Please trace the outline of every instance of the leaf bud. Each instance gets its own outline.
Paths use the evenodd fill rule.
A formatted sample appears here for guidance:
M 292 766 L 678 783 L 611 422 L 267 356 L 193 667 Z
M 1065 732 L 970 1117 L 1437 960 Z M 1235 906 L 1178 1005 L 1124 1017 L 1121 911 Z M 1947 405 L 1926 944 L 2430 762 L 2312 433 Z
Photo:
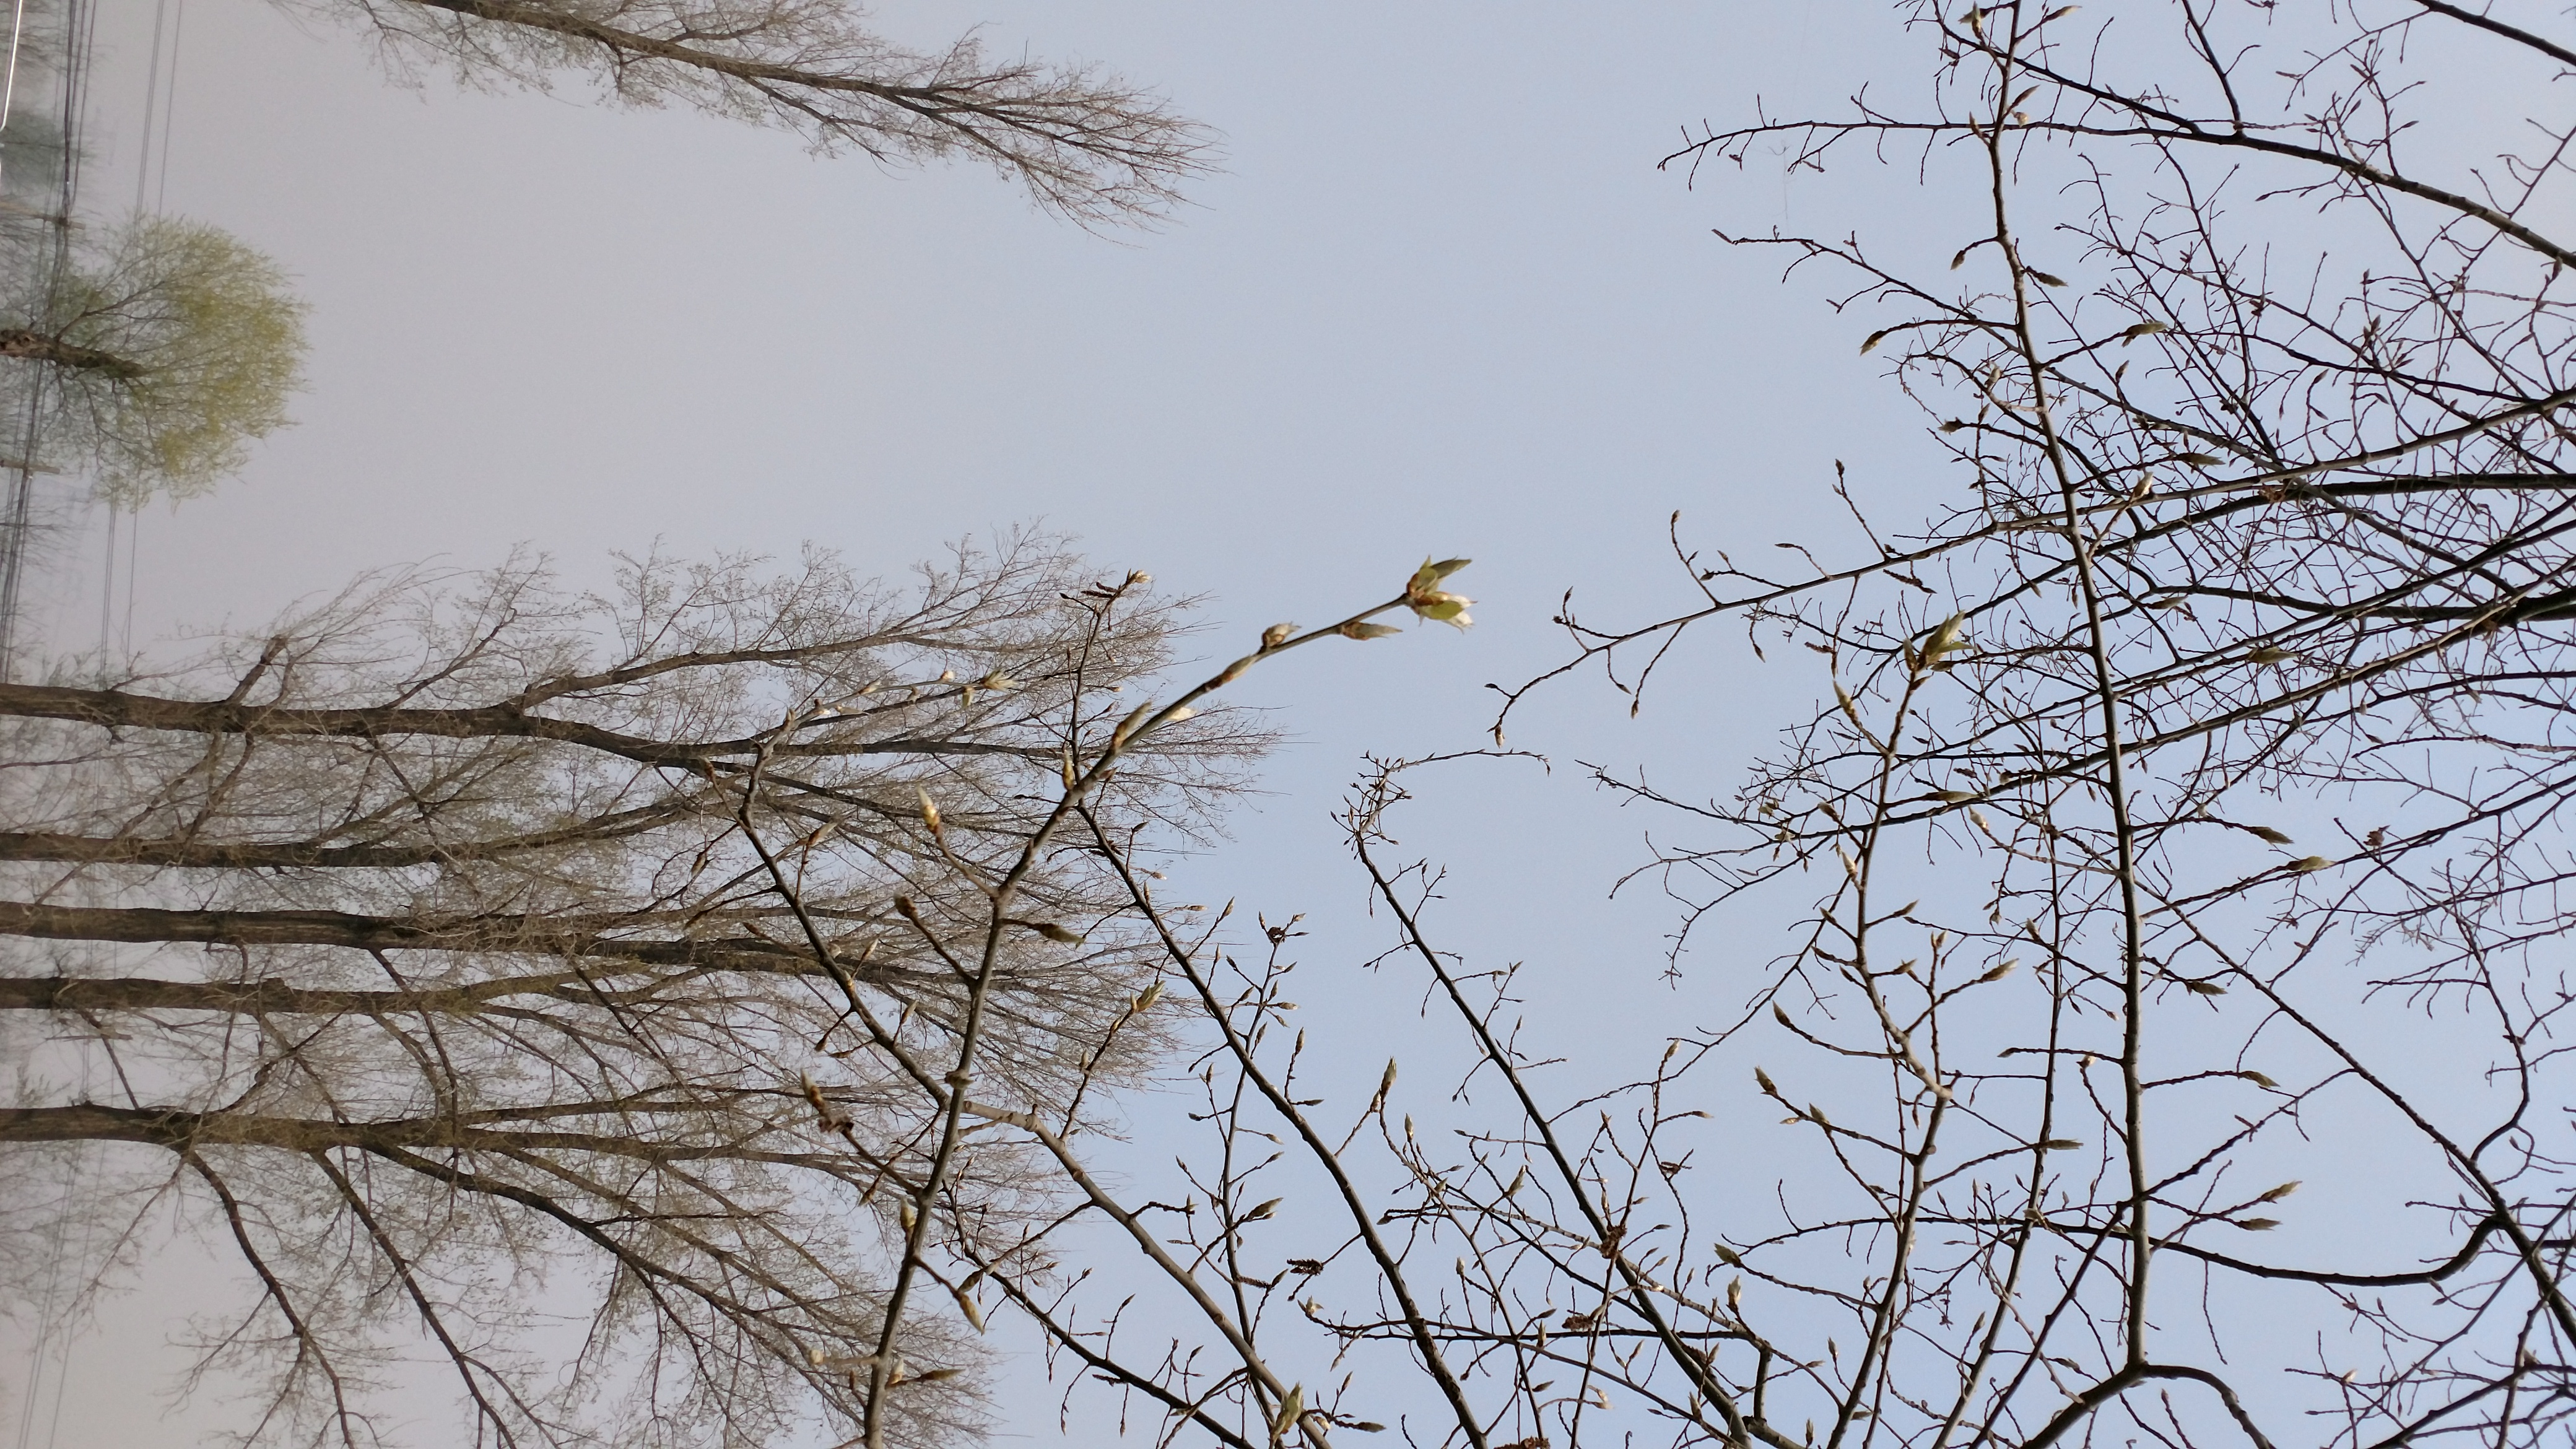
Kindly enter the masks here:
M 1112 732 L 1111 748 L 1115 750 L 1123 747 L 1132 733 L 1155 709 L 1154 703 L 1149 700 L 1133 709 Z

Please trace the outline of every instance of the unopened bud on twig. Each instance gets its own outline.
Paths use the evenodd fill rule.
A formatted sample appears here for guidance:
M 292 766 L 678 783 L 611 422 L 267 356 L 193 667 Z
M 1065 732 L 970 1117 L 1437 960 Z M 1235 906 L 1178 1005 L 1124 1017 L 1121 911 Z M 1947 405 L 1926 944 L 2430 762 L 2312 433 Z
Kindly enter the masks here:
M 1126 716 L 1114 730 L 1111 741 L 1111 750 L 1122 749 L 1132 732 L 1153 713 L 1155 706 L 1151 700 L 1137 707 Z

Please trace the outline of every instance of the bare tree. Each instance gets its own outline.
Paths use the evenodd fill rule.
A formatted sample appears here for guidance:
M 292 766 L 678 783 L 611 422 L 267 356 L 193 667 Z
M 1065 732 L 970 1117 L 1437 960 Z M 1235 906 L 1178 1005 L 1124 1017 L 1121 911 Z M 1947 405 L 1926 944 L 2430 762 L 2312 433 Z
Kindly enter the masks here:
M 240 1259 L 262 1291 L 202 1342 L 204 1365 L 260 1388 L 256 1442 L 366 1444 L 381 1437 L 369 1394 L 421 1324 L 488 1442 L 770 1443 L 802 1424 L 867 1421 L 891 1443 L 947 1443 L 979 1427 L 981 1356 L 957 1311 L 922 1311 L 914 1215 L 937 1194 L 961 1232 L 1009 1262 L 1015 1232 L 1054 1199 L 1024 1148 L 956 1138 L 954 1073 L 1079 1120 L 1081 1083 L 1130 1081 L 1166 1042 L 1164 1025 L 1136 1012 L 1152 940 L 1117 922 L 1123 888 L 1092 852 L 1026 849 L 1068 756 L 1130 714 L 1182 629 L 1186 601 L 1153 600 L 1143 574 L 1101 582 L 1042 536 L 959 553 L 906 592 L 857 580 L 826 556 L 774 577 L 747 561 L 632 560 L 611 597 L 571 596 L 528 561 L 476 578 L 385 576 L 159 675 L 1 685 L 1 1020 L 18 1073 L 0 1117 L 10 1277 L 47 1272 L 58 1183 L 44 1157 L 90 1144 L 82 1201 L 108 1276 L 173 1208 Z M 1215 711 L 1127 736 L 1085 795 L 1097 819 L 1148 849 L 1185 845 L 1233 789 L 1264 735 Z M 982 932 L 962 971 L 952 942 Z
M 982 161 L 1022 184 L 1041 208 L 1087 225 L 1149 223 L 1179 200 L 1178 186 L 1211 165 L 1213 142 L 1202 128 L 1170 112 L 1161 97 L 1092 68 L 989 58 L 972 35 L 934 53 L 909 50 L 875 35 L 848 0 L 279 0 L 299 11 L 368 25 L 399 74 L 425 60 L 449 67 L 468 84 L 546 87 L 565 74 L 584 76 L 627 105 L 657 106 L 677 102 L 725 117 L 793 131 L 819 153 L 861 152 L 881 161 L 910 163 L 958 157 Z
M 2178 0 L 2129 7 L 1907 6 L 1934 80 L 1924 106 L 1712 132 L 1672 159 L 1740 163 L 1781 143 L 1801 170 L 1841 161 L 1920 183 L 1922 216 L 1890 229 L 1888 187 L 1867 188 L 1868 225 L 1896 238 L 1729 236 L 1848 282 L 1834 300 L 1931 420 L 1940 490 L 1832 485 L 1853 544 L 1672 540 L 1689 606 L 1636 627 L 1562 616 L 1574 653 L 1533 687 L 1600 668 L 1634 706 L 1699 659 L 1707 624 L 1741 622 L 1748 649 L 1719 679 L 1821 657 L 1823 700 L 1731 794 L 1708 800 L 1604 771 L 1601 783 L 1698 834 L 1637 874 L 1685 903 L 1673 970 L 1701 1027 L 1605 1048 L 1578 1074 L 1520 1021 L 1512 975 L 1440 947 L 1438 871 L 1397 855 L 1388 824 L 1427 762 L 1380 765 L 1351 799 L 1348 840 L 1394 939 L 1378 966 L 1454 1030 L 1412 1044 L 1457 1077 L 1321 1075 L 1290 1010 L 1297 921 L 1263 920 L 1267 960 L 1154 907 L 1149 876 L 1120 869 L 1175 987 L 1200 1003 L 1196 1145 L 1160 1177 L 1031 1113 L 986 1112 L 1051 1157 L 1138 1266 L 1072 1285 L 993 1262 L 977 1272 L 1049 1337 L 1072 1404 L 1102 1392 L 1162 1434 L 1254 1448 L 1400 1425 L 1410 1440 L 1501 1449 L 1587 1443 L 1958 1446 L 2560 1444 L 2576 1402 L 2567 976 L 2571 503 L 2570 122 L 2530 106 L 2504 135 L 2497 105 L 2567 81 L 2576 53 L 2514 16 L 2419 0 L 2308 10 Z M 1805 916 L 1780 953 L 1742 945 L 1784 893 Z M 1727 926 L 1715 990 L 1684 950 Z

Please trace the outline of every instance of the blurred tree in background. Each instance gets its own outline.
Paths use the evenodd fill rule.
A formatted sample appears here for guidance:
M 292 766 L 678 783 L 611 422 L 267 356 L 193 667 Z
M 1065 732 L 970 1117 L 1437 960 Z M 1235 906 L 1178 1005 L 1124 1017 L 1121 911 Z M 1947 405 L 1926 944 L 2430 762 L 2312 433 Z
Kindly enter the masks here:
M 1179 185 L 1213 165 L 1213 140 L 1203 128 L 1171 112 L 1160 96 L 1092 68 L 989 58 L 972 36 L 935 51 L 913 51 L 880 37 L 848 0 L 278 0 L 295 11 L 369 26 L 398 76 L 423 63 L 445 66 L 467 84 L 549 87 L 565 75 L 585 77 L 624 104 L 684 104 L 718 116 L 793 131 L 823 155 L 855 150 L 884 162 L 914 163 L 958 157 L 983 162 L 1022 185 L 1039 208 L 1088 226 L 1148 224 L 1179 200 Z
M 102 495 L 131 509 L 154 496 L 183 498 L 202 493 L 247 464 L 249 444 L 286 425 L 285 404 L 302 379 L 304 306 L 290 295 L 282 271 L 270 259 L 216 228 L 173 218 L 140 215 L 105 231 L 72 228 L 65 263 L 59 270 L 38 266 L 12 279 L 21 293 L 11 325 L 0 327 L 0 356 L 31 364 L 14 375 L 29 400 L 41 449 L 56 466 L 93 470 Z

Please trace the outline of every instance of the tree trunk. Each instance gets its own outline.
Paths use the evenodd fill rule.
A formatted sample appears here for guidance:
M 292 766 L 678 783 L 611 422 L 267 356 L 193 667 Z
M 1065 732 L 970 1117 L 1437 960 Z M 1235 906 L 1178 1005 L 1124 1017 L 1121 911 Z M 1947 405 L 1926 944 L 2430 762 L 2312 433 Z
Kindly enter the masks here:
M 149 370 L 139 363 L 106 351 L 72 344 L 57 336 L 22 328 L 0 328 L 0 356 L 28 359 L 123 380 L 139 378 Z

